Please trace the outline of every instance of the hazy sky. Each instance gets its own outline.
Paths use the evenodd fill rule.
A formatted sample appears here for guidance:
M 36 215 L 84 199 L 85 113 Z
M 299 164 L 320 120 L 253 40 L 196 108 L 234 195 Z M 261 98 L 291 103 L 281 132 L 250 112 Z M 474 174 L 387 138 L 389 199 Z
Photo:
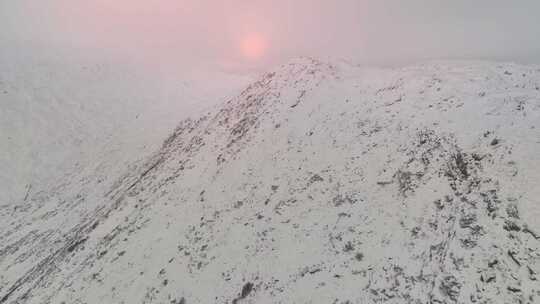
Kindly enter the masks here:
M 367 64 L 390 64 L 414 61 L 423 59 L 462 58 L 496 59 L 540 62 L 540 1 L 534 0 L 337 0 L 129 0 L 0 0 L 0 51 L 9 49 L 31 52 L 61 52 L 113 56 L 134 62 L 157 66 L 196 67 L 203 64 L 216 64 L 225 69 L 238 70 L 281 62 L 292 56 L 304 55 L 348 59 Z

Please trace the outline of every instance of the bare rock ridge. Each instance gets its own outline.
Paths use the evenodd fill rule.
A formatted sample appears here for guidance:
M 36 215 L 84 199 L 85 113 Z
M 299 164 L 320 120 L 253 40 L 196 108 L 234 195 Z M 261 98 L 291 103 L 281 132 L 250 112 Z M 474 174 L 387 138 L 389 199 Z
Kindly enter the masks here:
M 372 69 L 301 58 L 264 75 L 235 98 L 198 118 L 183 120 L 155 154 L 143 163 L 136 163 L 115 182 L 103 182 L 99 174 L 83 173 L 46 192 L 35 194 L 17 205 L 0 206 L 0 303 L 531 303 L 540 301 L 540 67 L 478 62 L 440 62 L 398 69 Z

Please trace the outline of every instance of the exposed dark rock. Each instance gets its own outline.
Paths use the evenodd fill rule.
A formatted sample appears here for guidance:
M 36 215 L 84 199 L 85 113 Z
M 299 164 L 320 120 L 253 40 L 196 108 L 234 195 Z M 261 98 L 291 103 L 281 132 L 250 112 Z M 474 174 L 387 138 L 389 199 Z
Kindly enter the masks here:
M 506 208 L 506 212 L 508 216 L 517 219 L 519 219 L 519 212 L 516 204 L 508 204 L 508 206 Z
M 440 210 L 444 209 L 444 204 L 443 204 L 441 199 L 438 199 L 434 201 L 434 203 L 437 209 Z
M 540 236 L 534 232 L 526 225 L 524 225 L 523 230 L 523 232 L 527 233 L 534 237 L 534 238 L 538 240 L 539 238 L 540 240 Z
M 310 185 L 316 182 L 321 182 L 325 180 L 320 176 L 321 175 L 315 174 L 309 179 L 308 184 L 309 185 Z
M 349 252 L 354 250 L 354 248 L 353 244 L 349 241 L 350 242 L 347 242 L 345 246 L 343 251 L 345 252 Z
M 181 299 L 175 299 L 170 302 L 172 304 L 186 304 L 186 301 L 184 297 L 179 298 Z
M 498 264 L 498 260 L 494 260 L 494 261 L 488 263 L 488 267 L 492 268 L 496 265 Z
M 333 198 L 333 205 L 337 207 L 342 205 L 346 203 L 351 204 L 351 205 L 356 203 L 356 200 L 347 195 L 339 195 Z
M 533 281 L 536 281 L 537 280 L 536 276 L 536 272 L 529 266 L 527 266 L 527 268 L 529 275 L 529 279 Z
M 320 268 L 317 268 L 309 271 L 310 274 L 314 274 L 319 272 L 322 271 Z
M 460 293 L 461 287 L 461 285 L 454 276 L 450 275 L 445 277 L 444 277 L 441 282 L 439 288 L 442 294 L 450 299 L 455 302 L 457 301 Z
M 521 231 L 521 227 L 519 226 L 514 222 L 507 220 L 506 220 L 504 225 L 503 227 L 506 231 L 510 231 L 517 232 Z
M 464 154 L 460 152 L 458 152 L 453 156 L 454 162 L 455 160 L 455 165 L 461 175 L 464 179 L 467 179 L 469 176 L 468 170 L 467 163 L 465 159 Z
M 467 238 L 460 239 L 461 244 L 463 248 L 467 249 L 471 249 L 477 246 L 477 242 L 476 240 L 469 237 Z
M 235 304 L 249 296 L 249 294 L 253 291 L 254 285 L 253 283 L 249 282 L 243 286 L 243 287 L 239 296 L 231 302 L 234 304 Z
M 395 175 L 395 177 L 398 183 L 398 190 L 401 195 L 405 197 L 409 194 L 413 192 L 416 186 L 413 177 L 418 178 L 419 178 L 419 176 L 408 171 L 406 171 L 398 170 Z
M 67 248 L 67 251 L 71 253 L 71 252 L 75 251 L 78 247 L 86 242 L 87 238 L 84 238 L 77 241 L 71 245 Z
M 461 228 L 471 228 L 474 223 L 476 223 L 477 219 L 477 218 L 476 214 L 467 214 L 469 215 L 465 215 L 460 218 L 459 223 Z
M 509 291 L 515 293 L 521 292 L 521 289 L 513 287 L 508 286 L 507 289 Z
M 517 259 L 515 255 L 516 255 L 516 253 L 510 250 L 507 251 L 508 256 L 512 259 L 513 262 L 517 264 L 517 266 L 521 266 L 521 264 Z

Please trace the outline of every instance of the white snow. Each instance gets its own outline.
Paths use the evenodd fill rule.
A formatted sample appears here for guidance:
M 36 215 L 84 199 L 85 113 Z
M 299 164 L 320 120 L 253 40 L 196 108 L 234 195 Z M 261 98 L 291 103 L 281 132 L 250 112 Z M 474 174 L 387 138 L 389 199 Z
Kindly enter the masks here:
M 80 171 L 64 183 L 0 209 L 0 303 L 538 303 L 540 299 L 540 187 L 540 67 L 482 62 L 437 62 L 397 69 L 380 69 L 325 63 L 303 57 L 264 75 L 236 97 L 192 119 L 183 120 L 159 150 L 144 161 L 135 162 L 116 180 L 107 179 L 110 162 L 97 170 Z
M 16 54 L 6 48 L 0 57 L 0 147 L 0 204 L 8 204 L 22 199 L 29 193 L 52 187 L 64 174 L 81 170 L 87 166 L 94 166 L 105 160 L 111 165 L 115 163 L 127 164 L 156 150 L 162 141 L 179 120 L 196 113 L 239 91 L 250 79 L 246 76 L 237 76 L 220 72 L 201 71 L 187 75 L 182 73 L 168 77 L 151 78 L 143 69 L 135 70 L 110 61 L 56 56 L 34 56 L 24 53 Z

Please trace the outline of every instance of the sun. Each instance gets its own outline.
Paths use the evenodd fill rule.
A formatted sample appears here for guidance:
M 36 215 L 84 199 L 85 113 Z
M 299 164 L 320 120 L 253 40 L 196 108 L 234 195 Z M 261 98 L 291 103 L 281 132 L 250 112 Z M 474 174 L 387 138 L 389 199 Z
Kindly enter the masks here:
M 240 48 L 242 55 L 246 58 L 252 60 L 256 60 L 262 58 L 266 53 L 268 46 L 266 39 L 262 35 L 258 34 L 251 34 L 245 36 L 241 41 Z

